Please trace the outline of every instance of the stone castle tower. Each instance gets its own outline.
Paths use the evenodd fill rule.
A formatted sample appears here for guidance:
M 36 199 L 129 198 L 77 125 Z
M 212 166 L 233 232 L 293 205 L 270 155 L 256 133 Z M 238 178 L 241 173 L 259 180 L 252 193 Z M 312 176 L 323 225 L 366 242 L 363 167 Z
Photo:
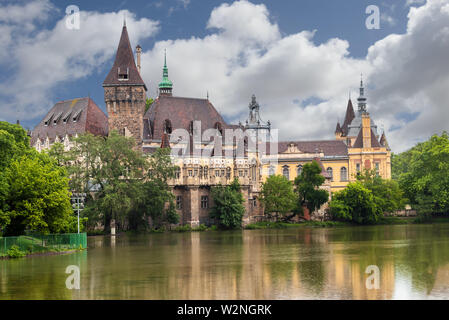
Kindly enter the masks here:
M 125 22 L 124 24 L 120 40 L 113 66 L 103 83 L 106 108 L 108 115 L 109 132 L 114 129 L 124 136 L 134 137 L 136 140 L 137 147 L 141 147 L 143 134 L 143 118 L 145 110 L 147 88 L 140 75 L 140 71 L 136 66 L 131 45 L 129 39 Z M 139 67 L 140 69 L 140 48 L 138 45 L 137 50 Z

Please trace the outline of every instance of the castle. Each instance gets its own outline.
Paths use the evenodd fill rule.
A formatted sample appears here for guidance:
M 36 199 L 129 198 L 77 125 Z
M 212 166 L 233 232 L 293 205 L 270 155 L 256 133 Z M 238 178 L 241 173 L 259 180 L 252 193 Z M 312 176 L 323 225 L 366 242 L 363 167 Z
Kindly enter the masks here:
M 173 85 L 168 76 L 168 68 L 165 58 L 162 80 L 159 84 L 159 95 L 146 112 L 147 87 L 140 74 L 141 46 L 136 47 L 136 63 L 125 23 L 123 27 L 114 63 L 103 84 L 107 116 L 89 97 L 58 102 L 34 129 L 31 136 L 31 144 L 39 151 L 48 148 L 55 142 L 63 143 L 66 149 L 71 148 L 71 138 L 86 132 L 105 136 L 113 129 L 121 134 L 135 139 L 137 147 L 147 154 L 151 154 L 158 148 L 170 148 L 177 151 L 172 153 L 172 161 L 177 166 L 175 177 L 169 181 L 176 199 L 176 209 L 180 215 L 182 224 L 196 225 L 209 222 L 209 210 L 213 204 L 210 193 L 212 186 L 229 184 L 235 177 L 239 180 L 244 195 L 246 212 L 244 218 L 245 223 L 256 221 L 264 215 L 259 200 L 261 185 L 270 175 L 280 174 L 292 181 L 301 172 L 303 165 L 314 160 L 318 162 L 326 179 L 323 187 L 332 193 L 342 189 L 351 181 L 355 181 L 357 173 L 364 169 L 375 169 L 380 176 L 387 179 L 391 178 L 391 153 L 384 133 L 380 135 L 367 110 L 363 82 L 360 83 L 360 94 L 357 100 L 357 112 L 353 107 L 351 99 L 349 99 L 343 124 L 337 123 L 334 140 L 300 141 L 273 141 L 270 121 L 264 123 L 260 117 L 260 107 L 254 94 L 249 104 L 249 115 L 245 124 L 228 124 L 208 99 L 178 97 L 173 95 Z M 311 218 L 323 218 L 324 207 L 313 214 Z

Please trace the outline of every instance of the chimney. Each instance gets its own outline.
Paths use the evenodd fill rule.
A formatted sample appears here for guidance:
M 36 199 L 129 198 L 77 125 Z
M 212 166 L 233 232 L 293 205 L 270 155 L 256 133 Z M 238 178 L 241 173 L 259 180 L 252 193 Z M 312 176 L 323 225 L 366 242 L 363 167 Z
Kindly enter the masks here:
M 136 49 L 137 63 L 137 68 L 140 75 L 141 72 L 141 55 L 142 49 L 140 45 L 137 45 Z

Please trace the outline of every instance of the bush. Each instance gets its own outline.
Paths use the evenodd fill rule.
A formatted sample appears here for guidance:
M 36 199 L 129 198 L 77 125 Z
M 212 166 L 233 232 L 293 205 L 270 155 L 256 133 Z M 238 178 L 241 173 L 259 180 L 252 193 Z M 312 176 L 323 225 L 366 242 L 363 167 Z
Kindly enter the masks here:
M 192 231 L 192 229 L 190 225 L 181 225 L 183 226 L 178 226 L 173 229 L 173 231 L 180 232 L 188 232 Z
M 343 190 L 335 193 L 334 198 L 330 204 L 330 211 L 334 220 L 341 221 L 347 221 L 359 224 L 373 224 L 378 222 L 383 215 L 382 211 L 375 202 L 372 192 L 363 186 L 359 181 L 355 183 L 351 183 Z
M 208 230 L 207 226 L 204 224 L 200 224 L 198 227 L 194 228 L 192 228 L 192 231 L 204 231 Z
M 10 248 L 6 253 L 6 255 L 10 258 L 20 258 L 26 256 L 26 253 L 20 250 L 20 248 L 16 245 L 14 245 L 10 247 Z
M 244 199 L 240 190 L 240 186 L 236 178 L 229 186 L 218 186 L 212 188 L 212 194 L 214 205 L 210 213 L 211 218 L 218 222 L 220 228 L 225 229 L 236 229 L 241 228 L 243 215 L 245 214 Z

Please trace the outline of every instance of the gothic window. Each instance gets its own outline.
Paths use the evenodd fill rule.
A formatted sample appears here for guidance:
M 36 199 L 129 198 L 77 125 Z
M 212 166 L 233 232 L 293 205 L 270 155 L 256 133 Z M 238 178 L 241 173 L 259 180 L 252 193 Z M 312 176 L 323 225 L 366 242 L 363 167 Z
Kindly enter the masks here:
M 202 178 L 203 178 L 203 168 L 204 167 L 200 166 L 199 171 L 199 177 Z
M 288 180 L 290 179 L 289 172 L 289 167 L 287 166 L 283 166 L 283 170 L 282 173 L 283 171 L 283 176 Z
M 179 209 L 177 210 L 182 209 L 182 196 L 177 196 L 176 199 L 176 208 Z
M 340 171 L 340 180 L 342 181 L 346 181 L 348 180 L 347 169 L 346 167 L 342 167 Z
M 359 172 L 360 172 L 360 163 L 357 163 L 356 166 L 356 171 Z
M 327 170 L 327 172 L 329 176 L 331 179 L 332 182 L 333 180 L 333 169 L 330 167 L 328 167 Z
M 209 200 L 207 195 L 203 196 L 201 196 L 201 208 L 203 209 L 207 209 L 208 207 L 208 201 L 209 203 L 208 199 Z
M 375 163 L 376 175 L 379 176 L 380 170 L 380 163 L 378 162 Z
M 193 170 L 188 170 L 188 176 L 191 177 L 193 176 Z
M 172 125 L 170 120 L 168 119 L 167 118 L 164 122 L 164 133 L 169 134 L 173 133 L 172 132 Z
M 303 166 L 302 165 L 298 165 L 297 168 L 297 175 L 300 176 L 302 172 Z
M 226 178 L 229 179 L 231 178 L 231 168 L 229 167 L 227 167 L 226 174 Z
M 208 177 L 208 168 L 206 165 L 204 168 L 204 178 L 207 179 Z
M 238 173 L 239 177 L 243 177 L 243 170 L 239 170 Z
M 220 170 L 215 170 L 215 176 L 218 177 L 220 176 Z
M 252 180 L 255 181 L 256 179 L 256 173 L 257 175 L 256 170 L 256 165 L 253 165 L 251 169 Z

